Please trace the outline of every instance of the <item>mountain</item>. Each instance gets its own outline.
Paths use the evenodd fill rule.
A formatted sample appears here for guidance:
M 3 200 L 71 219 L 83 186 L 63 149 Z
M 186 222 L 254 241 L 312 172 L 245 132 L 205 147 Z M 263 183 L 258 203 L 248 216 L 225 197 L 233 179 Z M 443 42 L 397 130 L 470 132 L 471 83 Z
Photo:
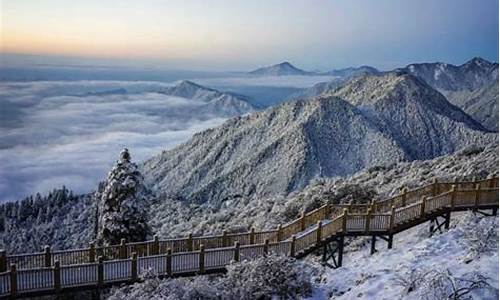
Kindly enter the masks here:
M 462 138 L 469 139 L 469 130 L 482 131 L 486 129 L 457 107 L 449 103 L 446 98 L 436 91 L 422 80 L 412 75 L 396 72 L 391 72 L 383 75 L 359 77 L 352 80 L 329 94 L 335 96 L 341 97 L 357 107 L 380 128 L 387 134 L 391 135 L 412 159 L 425 159 L 454 151 L 460 143 Z
M 335 76 L 343 78 L 350 78 L 362 75 L 373 75 L 378 74 L 381 72 L 380 71 L 373 67 L 369 66 L 362 66 L 358 67 L 352 67 L 341 69 L 336 69 L 323 73 L 322 74 L 322 75 L 326 75 Z
M 401 70 L 421 78 L 431 86 L 438 90 L 451 91 L 469 90 L 472 91 L 498 80 L 498 63 L 493 63 L 481 58 L 476 57 L 459 66 L 440 62 L 436 63 L 431 63 L 411 64 Z
M 383 76 L 370 76 L 358 78 L 346 83 L 333 94 L 302 101 L 291 102 L 250 115 L 231 119 L 219 127 L 197 134 L 189 141 L 146 161 L 142 167 L 146 182 L 154 189 L 194 202 L 212 201 L 217 203 L 229 198 L 240 196 L 246 197 L 288 193 L 304 187 L 315 178 L 349 175 L 366 167 L 388 164 L 405 160 L 426 159 L 452 152 L 469 144 L 484 143 L 497 139 L 496 135 L 485 133 L 483 127 L 418 78 L 407 74 L 388 74 Z
M 250 103 L 250 99 L 247 97 L 242 95 L 226 92 L 222 92 L 217 90 L 202 86 L 190 81 L 184 80 L 174 86 L 163 89 L 158 93 L 167 95 L 185 98 L 195 100 L 206 103 L 202 109 L 208 113 L 221 114 L 230 116 L 239 115 L 254 111 L 258 108 Z
M 499 87 L 498 82 L 494 82 L 480 89 L 475 90 L 470 96 L 463 104 L 464 110 L 466 112 L 476 120 L 480 122 L 482 125 L 491 130 L 498 131 L 498 127 L 499 95 Z
M 260 68 L 250 72 L 248 73 L 252 75 L 269 76 L 279 76 L 302 75 L 309 75 L 313 74 L 313 73 L 302 70 L 298 68 L 297 68 L 288 62 L 282 62 L 282 63 L 271 66 L 265 67 Z
M 498 94 L 496 97 L 496 102 L 486 90 L 491 90 L 498 89 L 498 63 L 493 63 L 477 57 L 461 65 L 457 66 L 451 64 L 441 63 L 433 63 L 411 64 L 400 70 L 419 77 L 431 86 L 443 94 L 452 104 L 456 105 L 462 109 L 491 130 L 498 130 L 498 109 L 489 110 L 486 114 L 477 110 L 477 107 L 486 107 L 492 103 L 498 108 Z
M 346 81 L 346 79 L 341 78 L 337 78 L 327 82 L 322 82 L 315 84 L 311 87 L 300 90 L 290 95 L 286 99 L 286 101 L 312 98 L 328 92 L 335 89 Z
M 288 96 L 286 100 L 292 100 L 305 99 L 318 96 L 334 89 L 346 82 L 346 81 L 355 77 L 366 75 L 374 75 L 381 74 L 381 72 L 374 68 L 369 66 L 363 66 L 355 68 L 348 68 L 329 71 L 330 72 L 321 73 L 321 75 L 336 76 L 337 78 L 327 82 L 321 82 L 314 85 L 312 87 L 303 89 Z

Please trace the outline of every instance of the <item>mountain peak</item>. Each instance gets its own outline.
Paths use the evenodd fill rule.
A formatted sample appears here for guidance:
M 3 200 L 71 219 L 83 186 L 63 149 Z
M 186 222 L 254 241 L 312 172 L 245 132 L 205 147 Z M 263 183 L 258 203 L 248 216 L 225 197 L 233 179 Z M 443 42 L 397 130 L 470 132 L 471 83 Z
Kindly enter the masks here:
M 260 68 L 250 72 L 248 74 L 257 75 L 279 76 L 296 75 L 306 75 L 311 74 L 294 66 L 289 62 L 288 61 L 284 61 L 284 62 L 270 66 Z
M 208 88 L 191 81 L 187 80 L 183 80 L 179 82 L 175 85 L 175 87 L 180 88 L 189 88 L 204 89 L 211 90 Z
M 493 63 L 480 57 L 475 57 L 465 63 L 464 64 L 463 66 L 473 67 L 486 68 L 490 68 L 493 64 Z

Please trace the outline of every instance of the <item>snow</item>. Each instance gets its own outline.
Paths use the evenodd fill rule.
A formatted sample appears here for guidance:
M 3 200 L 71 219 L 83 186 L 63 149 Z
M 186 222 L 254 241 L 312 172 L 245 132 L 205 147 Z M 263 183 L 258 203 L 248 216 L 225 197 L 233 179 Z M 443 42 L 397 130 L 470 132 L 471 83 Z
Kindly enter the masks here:
M 487 276 L 491 285 L 498 290 L 498 266 L 499 262 L 497 245 L 498 241 L 498 216 L 493 218 L 483 218 L 476 222 L 469 222 L 471 219 L 479 219 L 470 213 L 452 214 L 452 228 L 442 234 L 438 234 L 428 239 L 428 224 L 423 224 L 395 236 L 393 250 L 386 249 L 386 242 L 378 240 L 377 244 L 378 252 L 373 255 L 369 254 L 369 243 L 354 251 L 348 245 L 342 267 L 334 270 L 326 269 L 317 291 L 312 299 L 330 299 L 330 294 L 336 299 L 421 299 L 426 292 L 421 289 L 406 294 L 405 288 L 397 284 L 398 275 L 409 280 L 411 270 L 417 270 L 423 271 L 436 270 L 441 271 L 448 270 L 455 276 L 459 277 L 471 272 L 478 272 Z M 477 257 L 467 264 L 465 259 L 470 254 L 465 236 L 469 231 L 484 230 L 492 226 L 496 229 L 496 235 L 492 237 L 490 242 L 493 249 Z M 488 299 L 491 295 L 489 290 L 479 290 L 474 293 L 474 299 Z

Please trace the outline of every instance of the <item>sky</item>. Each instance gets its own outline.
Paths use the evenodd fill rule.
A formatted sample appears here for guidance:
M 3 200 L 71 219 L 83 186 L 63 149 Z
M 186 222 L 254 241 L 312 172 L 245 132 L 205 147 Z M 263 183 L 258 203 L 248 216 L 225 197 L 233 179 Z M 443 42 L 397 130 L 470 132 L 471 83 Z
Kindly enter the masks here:
M 498 0 L 426 0 L 412 1 L 390 0 L 337 0 L 264 0 L 246 1 L 224 0 L 201 1 L 187 0 L 145 0 L 141 1 L 121 0 L 94 0 L 78 1 L 56 0 L 1 0 L 1 51 L 3 55 L 21 54 L 43 61 L 85 62 L 112 65 L 129 65 L 133 64 L 157 66 L 174 69 L 205 70 L 246 70 L 283 61 L 288 61 L 305 70 L 327 69 L 368 64 L 384 70 L 416 62 L 437 61 L 460 64 L 475 56 L 480 56 L 489 60 L 498 61 Z

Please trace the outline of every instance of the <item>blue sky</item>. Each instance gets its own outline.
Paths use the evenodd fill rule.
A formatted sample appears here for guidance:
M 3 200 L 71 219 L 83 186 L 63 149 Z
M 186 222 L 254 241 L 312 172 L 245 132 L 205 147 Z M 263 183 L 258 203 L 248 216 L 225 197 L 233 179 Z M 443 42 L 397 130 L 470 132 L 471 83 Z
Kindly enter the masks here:
M 459 64 L 477 55 L 498 62 L 498 0 L 421 0 L 417 1 L 383 0 L 330 1 L 308 0 L 239 1 L 217 0 L 208 1 L 146 0 L 142 1 L 118 0 L 99 1 L 95 0 L 78 1 L 46 0 L 2 0 L 2 54 L 36 54 L 42 61 L 51 56 L 50 62 L 64 57 L 64 61 L 97 62 L 104 64 L 147 64 L 175 69 L 218 70 L 243 70 L 287 60 L 304 69 L 326 69 L 367 64 L 386 69 L 414 62 L 431 61 L 442 61 Z

